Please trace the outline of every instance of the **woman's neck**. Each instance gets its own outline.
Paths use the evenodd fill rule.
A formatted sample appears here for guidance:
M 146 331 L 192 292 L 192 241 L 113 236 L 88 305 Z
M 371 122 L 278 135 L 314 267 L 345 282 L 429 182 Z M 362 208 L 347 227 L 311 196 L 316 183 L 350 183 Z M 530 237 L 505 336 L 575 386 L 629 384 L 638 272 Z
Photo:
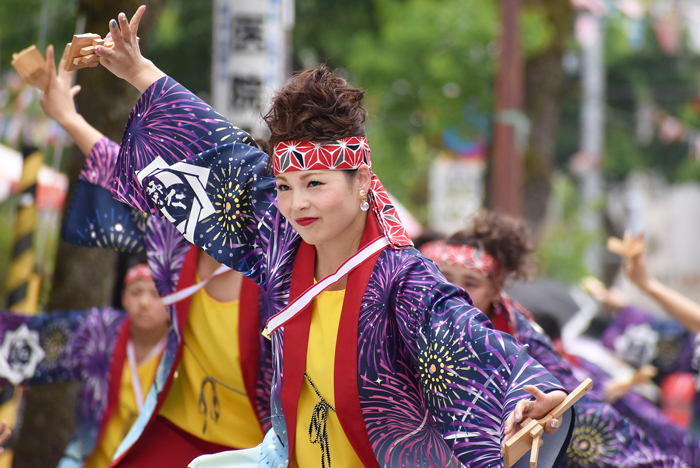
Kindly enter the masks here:
M 161 341 L 167 334 L 167 329 L 146 330 L 140 329 L 132 325 L 130 329 L 131 337 L 134 347 L 135 356 L 137 363 L 141 363 L 148 355 Z
M 365 227 L 367 217 L 365 212 L 364 216 L 358 217 L 358 222 L 356 223 L 342 235 L 337 237 L 331 241 L 323 244 L 316 244 L 315 279 L 320 280 L 334 273 L 349 258 L 358 251 Z M 327 288 L 327 290 L 340 290 L 345 289 L 347 281 L 347 277 L 343 277 L 341 280 Z

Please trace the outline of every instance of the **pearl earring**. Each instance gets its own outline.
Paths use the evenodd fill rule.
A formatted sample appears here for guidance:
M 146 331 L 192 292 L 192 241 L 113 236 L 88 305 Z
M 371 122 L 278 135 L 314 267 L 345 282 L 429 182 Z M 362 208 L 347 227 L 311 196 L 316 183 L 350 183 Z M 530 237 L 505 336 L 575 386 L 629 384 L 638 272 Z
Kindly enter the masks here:
M 360 207 L 362 211 L 368 211 L 370 206 L 369 205 L 365 190 L 360 190 L 361 202 L 361 203 Z

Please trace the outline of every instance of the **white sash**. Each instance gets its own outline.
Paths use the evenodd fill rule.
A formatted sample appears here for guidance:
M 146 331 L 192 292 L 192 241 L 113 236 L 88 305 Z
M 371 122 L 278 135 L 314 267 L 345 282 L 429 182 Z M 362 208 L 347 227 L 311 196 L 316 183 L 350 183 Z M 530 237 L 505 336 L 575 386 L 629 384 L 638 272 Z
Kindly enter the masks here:
M 389 241 L 386 237 L 382 236 L 359 250 L 341 265 L 336 272 L 326 277 L 309 288 L 295 300 L 290 302 L 288 306 L 280 312 L 269 319 L 263 332 L 264 337 L 269 338 L 270 334 L 275 331 L 293 318 L 307 306 L 311 301 L 328 287 L 337 282 L 356 268 L 369 258 L 389 245 Z

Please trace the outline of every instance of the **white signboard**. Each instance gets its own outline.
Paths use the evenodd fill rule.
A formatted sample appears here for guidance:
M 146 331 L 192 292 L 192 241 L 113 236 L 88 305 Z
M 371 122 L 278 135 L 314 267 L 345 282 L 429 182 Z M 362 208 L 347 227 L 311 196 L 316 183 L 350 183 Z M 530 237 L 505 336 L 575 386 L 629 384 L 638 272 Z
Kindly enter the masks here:
M 484 192 L 484 185 L 483 180 L 485 168 L 485 163 L 482 159 L 438 157 L 434 162 L 431 168 L 429 178 L 429 199 L 430 227 L 434 230 L 448 236 L 460 230 L 465 228 L 468 216 L 482 207 Z
M 212 95 L 213 106 L 233 123 L 249 132 L 255 137 L 267 137 L 265 125 L 261 118 L 272 94 L 289 77 L 289 40 L 293 23 L 293 0 L 215 0 L 213 10 L 213 50 Z

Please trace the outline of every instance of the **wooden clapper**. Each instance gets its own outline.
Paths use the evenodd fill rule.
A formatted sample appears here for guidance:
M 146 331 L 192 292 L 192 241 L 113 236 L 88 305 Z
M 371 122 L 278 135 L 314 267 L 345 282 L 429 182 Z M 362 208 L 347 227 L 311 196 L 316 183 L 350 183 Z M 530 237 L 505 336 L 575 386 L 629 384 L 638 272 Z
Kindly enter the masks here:
M 95 54 L 94 50 L 96 46 L 113 47 L 113 42 L 111 38 L 103 39 L 97 34 L 87 33 L 74 35 L 72 42 L 67 45 L 64 52 L 64 58 L 66 59 L 65 66 L 65 71 L 71 71 L 89 67 L 96 67 L 99 63 L 99 57 Z
M 520 429 L 516 434 L 503 444 L 501 451 L 505 459 L 505 465 L 511 467 L 529 451 L 531 451 L 530 462 L 530 468 L 536 468 L 538 460 L 539 452 L 540 448 L 543 443 L 542 437 L 545 425 L 551 420 L 561 416 L 592 388 L 593 384 L 592 380 L 589 378 L 583 382 L 573 391 L 556 407 L 545 416 L 536 420 L 529 418 L 524 421 L 520 424 Z

